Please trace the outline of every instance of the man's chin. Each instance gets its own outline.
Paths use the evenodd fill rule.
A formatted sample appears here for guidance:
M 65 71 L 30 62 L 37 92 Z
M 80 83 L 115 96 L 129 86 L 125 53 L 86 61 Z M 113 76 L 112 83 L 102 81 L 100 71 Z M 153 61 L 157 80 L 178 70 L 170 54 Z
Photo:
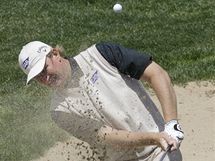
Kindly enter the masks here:
M 63 83 L 65 82 L 61 80 L 58 80 L 54 81 L 48 84 L 49 87 L 54 88 L 63 88 L 65 83 Z

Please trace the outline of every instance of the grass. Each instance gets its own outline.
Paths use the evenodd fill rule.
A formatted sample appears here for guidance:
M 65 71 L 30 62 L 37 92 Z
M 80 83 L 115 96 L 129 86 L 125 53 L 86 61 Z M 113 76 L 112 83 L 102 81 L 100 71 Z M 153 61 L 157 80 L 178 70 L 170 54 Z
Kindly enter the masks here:
M 154 57 L 152 58 L 168 71 L 174 83 L 185 83 L 190 81 L 209 80 L 215 80 L 215 2 L 212 0 L 171 0 L 167 1 L 143 0 L 120 0 L 124 11 L 120 14 L 115 14 L 112 10 L 112 6 L 117 1 L 93 0 L 78 1 L 70 0 L 18 0 L 1 0 L 0 11 L 0 40 L 1 44 L 0 49 L 0 113 L 0 160 L 9 161 L 29 160 L 43 153 L 45 149 L 52 145 L 57 140 L 62 140 L 64 135 L 52 122 L 49 115 L 49 92 L 47 89 L 43 90 L 35 84 L 27 87 L 24 87 L 26 77 L 19 68 L 17 61 L 19 52 L 24 44 L 33 40 L 40 40 L 49 44 L 54 45 L 58 44 L 63 45 L 66 51 L 66 55 L 76 55 L 83 49 L 92 44 L 102 41 L 116 42 L 130 48 L 149 53 Z
M 45 150 L 46 149 L 51 146 L 57 141 L 62 141 L 68 136 L 64 132 L 58 129 L 51 120 L 49 114 L 49 97 L 49 91 L 46 89 L 28 87 L 11 91 L 10 90 L 10 94 L 4 95 L 0 98 L 1 105 L 0 106 L 0 126 L 1 124 L 0 133 L 0 160 L 4 161 L 29 160 L 40 155 L 42 155 Z

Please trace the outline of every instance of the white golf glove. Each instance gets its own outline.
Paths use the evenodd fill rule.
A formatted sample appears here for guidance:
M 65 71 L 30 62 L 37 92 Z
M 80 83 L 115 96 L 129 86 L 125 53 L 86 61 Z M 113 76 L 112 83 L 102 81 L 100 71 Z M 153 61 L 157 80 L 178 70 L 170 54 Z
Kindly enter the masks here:
M 168 133 L 167 134 L 173 138 L 180 144 L 181 142 L 184 138 L 184 132 L 182 131 L 180 126 L 177 120 L 172 120 L 168 122 L 165 124 L 165 127 L 164 132 Z

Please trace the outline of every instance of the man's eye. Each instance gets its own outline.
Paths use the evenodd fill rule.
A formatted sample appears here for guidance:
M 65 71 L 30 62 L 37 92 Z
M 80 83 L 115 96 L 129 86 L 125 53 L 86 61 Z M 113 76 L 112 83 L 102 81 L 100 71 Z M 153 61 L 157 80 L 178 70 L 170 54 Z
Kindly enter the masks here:
M 52 51 L 46 56 L 50 58 L 52 57 Z
M 41 73 L 46 73 L 48 65 L 45 65 Z
M 45 69 L 44 67 L 45 71 L 47 71 L 48 65 L 45 65 Z

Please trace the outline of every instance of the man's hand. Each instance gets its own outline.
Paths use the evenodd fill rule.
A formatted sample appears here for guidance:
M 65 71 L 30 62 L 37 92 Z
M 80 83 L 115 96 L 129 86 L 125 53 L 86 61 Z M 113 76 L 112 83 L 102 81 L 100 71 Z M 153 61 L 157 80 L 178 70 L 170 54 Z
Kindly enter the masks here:
M 164 132 L 165 132 L 170 136 L 177 141 L 178 146 L 180 146 L 181 141 L 184 139 L 184 132 L 182 131 L 180 126 L 177 120 L 172 120 L 168 122 L 165 124 L 165 127 Z
M 167 151 L 169 147 L 171 147 L 171 151 L 176 150 L 177 148 L 177 141 L 171 137 L 165 132 L 164 131 L 159 133 L 158 132 L 158 137 L 156 141 L 158 143 L 158 147 L 159 146 L 165 151 Z

